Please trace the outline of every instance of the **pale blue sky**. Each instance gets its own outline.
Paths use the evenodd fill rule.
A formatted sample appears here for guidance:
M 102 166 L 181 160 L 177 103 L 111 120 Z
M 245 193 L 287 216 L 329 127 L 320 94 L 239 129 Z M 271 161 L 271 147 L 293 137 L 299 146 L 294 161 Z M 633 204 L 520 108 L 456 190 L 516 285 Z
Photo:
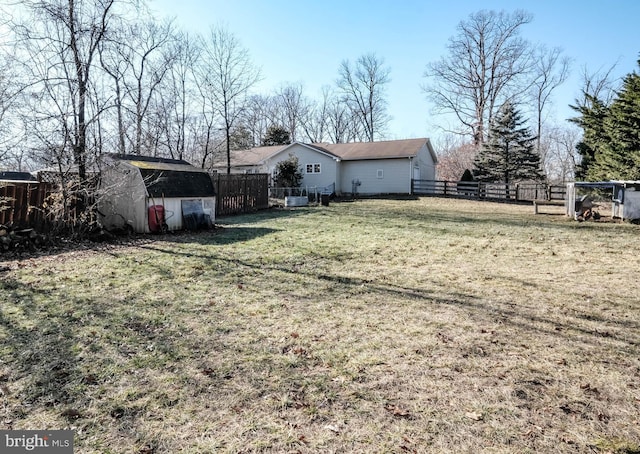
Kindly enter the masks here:
M 640 56 L 640 2 L 625 0 L 593 1 L 544 0 L 526 1 L 487 0 L 482 2 L 467 0 L 440 1 L 390 0 L 152 0 L 149 4 L 159 17 L 175 17 L 177 24 L 186 30 L 205 33 L 212 24 L 224 24 L 249 51 L 255 64 L 261 68 L 263 79 L 257 91 L 267 93 L 286 82 L 302 82 L 308 97 L 319 98 L 321 86 L 334 84 L 340 62 L 345 59 L 354 60 L 366 53 L 373 52 L 383 58 L 391 70 L 391 81 L 387 88 L 389 112 L 393 118 L 389 126 L 388 138 L 436 137 L 439 133 L 436 126 L 447 120 L 430 114 L 431 107 L 421 89 L 426 64 L 446 54 L 447 39 L 456 33 L 456 26 L 470 14 L 481 9 L 511 11 L 522 8 L 534 15 L 533 22 L 522 28 L 522 36 L 532 42 L 562 48 L 565 55 L 573 59 L 571 77 L 554 96 L 554 113 L 559 123 L 573 114 L 567 106 L 579 95 L 583 67 L 592 72 L 617 64 L 614 74 L 619 77 L 637 69 L 637 61 Z

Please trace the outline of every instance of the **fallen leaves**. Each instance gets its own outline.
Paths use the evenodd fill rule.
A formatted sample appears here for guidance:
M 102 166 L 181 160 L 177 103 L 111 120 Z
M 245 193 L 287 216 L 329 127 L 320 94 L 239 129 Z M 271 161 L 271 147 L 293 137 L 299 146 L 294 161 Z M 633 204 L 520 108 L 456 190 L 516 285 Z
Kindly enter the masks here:
M 392 416 L 400 418 L 407 418 L 411 417 L 410 411 L 406 409 L 393 404 L 388 404 L 384 406 L 385 410 L 392 414 Z

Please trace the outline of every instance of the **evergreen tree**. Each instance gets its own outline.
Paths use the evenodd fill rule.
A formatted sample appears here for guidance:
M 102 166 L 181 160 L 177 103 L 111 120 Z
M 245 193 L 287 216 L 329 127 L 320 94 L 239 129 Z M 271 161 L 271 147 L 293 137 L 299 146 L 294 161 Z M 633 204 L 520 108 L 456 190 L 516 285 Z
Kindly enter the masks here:
M 587 103 L 577 106 L 572 106 L 581 116 L 571 120 L 583 129 L 583 139 L 577 146 L 577 150 L 582 158 L 577 173 L 578 178 L 594 181 L 601 180 L 635 180 L 640 179 L 640 75 L 634 72 L 624 78 L 622 87 L 609 106 L 598 99 L 590 96 L 586 97 Z
M 291 143 L 290 133 L 282 127 L 273 125 L 268 127 L 262 142 L 262 146 L 286 145 Z
M 275 168 L 274 181 L 276 187 L 294 188 L 299 187 L 303 178 L 302 172 L 299 166 L 298 158 L 294 155 L 290 154 L 288 159 L 277 163 Z
M 579 112 L 582 116 L 569 120 L 583 128 L 583 139 L 577 144 L 576 149 L 581 157 L 581 161 L 576 168 L 576 179 L 597 180 L 604 178 L 604 174 L 596 163 L 599 160 L 605 146 L 610 140 L 605 130 L 605 121 L 609 114 L 609 107 L 602 101 L 595 97 L 585 93 L 585 102 L 578 106 L 570 106 L 575 110 Z
M 634 72 L 624 78 L 623 85 L 610 107 L 609 115 L 604 124 L 605 130 L 610 138 L 609 142 L 604 145 L 602 154 L 599 156 L 598 163 L 602 168 L 604 175 L 609 179 L 635 180 L 640 179 L 640 75 Z
M 474 175 L 477 181 L 500 183 L 509 183 L 528 180 L 543 180 L 539 155 L 535 150 L 535 138 L 524 125 L 525 123 L 520 114 L 511 103 L 507 102 L 502 106 L 492 122 L 489 132 L 489 137 L 479 152 L 474 162 Z

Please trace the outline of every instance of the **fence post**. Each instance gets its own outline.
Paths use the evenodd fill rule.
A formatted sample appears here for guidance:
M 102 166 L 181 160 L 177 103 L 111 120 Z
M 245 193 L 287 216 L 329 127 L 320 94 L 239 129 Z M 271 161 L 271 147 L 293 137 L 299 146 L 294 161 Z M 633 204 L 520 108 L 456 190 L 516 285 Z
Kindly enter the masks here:
M 248 192 L 247 188 L 248 176 L 245 174 L 243 177 L 244 182 L 243 195 L 243 212 L 248 212 Z

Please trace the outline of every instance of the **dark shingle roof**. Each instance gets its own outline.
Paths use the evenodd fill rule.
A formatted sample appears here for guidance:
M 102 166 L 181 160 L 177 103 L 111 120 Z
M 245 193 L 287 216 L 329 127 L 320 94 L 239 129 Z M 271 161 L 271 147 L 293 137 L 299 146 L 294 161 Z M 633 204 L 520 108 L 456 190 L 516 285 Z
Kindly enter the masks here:
M 194 171 L 195 172 L 140 168 L 140 172 L 144 180 L 149 196 L 156 198 L 167 197 L 211 197 L 215 195 L 213 183 L 209 174 L 204 172 Z
M 124 154 L 107 154 L 110 158 L 125 161 L 134 161 L 150 163 L 176 164 L 181 165 L 191 165 L 188 161 L 166 158 L 154 157 L 138 155 Z
M 0 171 L 0 180 L 21 181 L 31 181 L 36 182 L 37 180 L 33 175 L 28 172 L 8 171 Z

